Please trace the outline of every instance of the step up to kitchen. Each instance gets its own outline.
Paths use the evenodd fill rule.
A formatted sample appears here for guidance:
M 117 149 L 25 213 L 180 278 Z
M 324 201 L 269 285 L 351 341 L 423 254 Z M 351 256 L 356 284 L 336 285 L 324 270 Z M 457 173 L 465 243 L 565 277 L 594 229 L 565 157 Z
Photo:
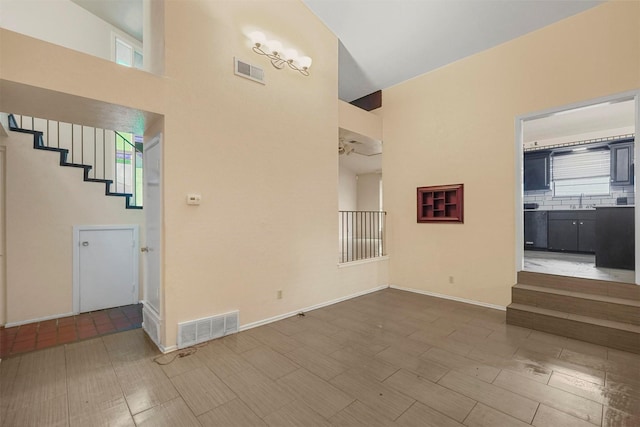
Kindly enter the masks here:
M 621 350 L 640 354 L 640 326 L 627 323 L 613 321 L 548 309 L 521 304 L 513 303 L 507 307 L 507 324 L 519 326 L 580 340 Z
M 554 289 L 597 295 L 640 301 L 640 286 L 635 284 L 608 281 L 557 275 L 524 271 L 519 271 L 517 283 L 523 285 L 529 285 Z
M 614 297 L 589 293 L 522 284 L 517 284 L 512 289 L 512 302 L 514 303 L 563 312 L 618 322 L 640 325 L 640 300 Z

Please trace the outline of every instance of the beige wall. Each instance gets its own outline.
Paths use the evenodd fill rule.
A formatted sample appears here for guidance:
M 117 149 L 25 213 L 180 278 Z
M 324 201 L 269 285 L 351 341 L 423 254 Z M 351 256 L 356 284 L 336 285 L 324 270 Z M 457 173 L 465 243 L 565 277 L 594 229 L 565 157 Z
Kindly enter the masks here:
M 383 161 L 385 206 L 388 211 L 392 238 L 390 244 L 390 281 L 392 285 L 423 290 L 505 306 L 510 302 L 510 288 L 515 282 L 515 151 L 514 122 L 517 115 L 640 88 L 640 2 L 610 2 L 530 34 L 393 87 L 384 91 L 383 121 L 385 148 Z M 415 188 L 420 186 L 465 183 L 465 224 L 416 224 Z M 449 276 L 453 276 L 454 283 L 449 285 Z
M 368 137 L 378 141 L 382 140 L 383 132 L 383 124 L 382 120 L 379 116 L 341 100 L 338 100 L 339 122 L 339 127 Z
M 84 9 L 70 0 L 1 0 L 0 5 L 0 27 L 76 50 L 108 60 L 112 60 L 112 40 L 113 34 L 117 34 L 120 38 L 127 41 L 140 50 L 142 46 L 140 42 Z
M 356 173 L 350 169 L 342 165 L 339 165 L 339 175 L 338 202 L 339 210 L 349 211 L 353 211 L 357 209 L 357 186 L 358 182 Z
M 120 197 L 108 197 L 104 195 L 104 184 L 85 183 L 81 169 L 59 166 L 59 154 L 33 149 L 33 139 L 32 135 L 9 132 L 9 137 L 0 137 L 0 144 L 6 147 L 6 323 L 23 322 L 39 318 L 60 316 L 72 312 L 73 225 L 143 224 L 143 211 L 125 209 L 125 200 Z
M 380 189 L 380 184 L 382 180 L 382 173 L 370 173 L 368 174 L 359 174 L 357 177 L 357 210 L 366 211 L 376 211 L 381 210 Z
M 354 293 L 373 284 L 351 283 L 342 286 L 337 283 L 336 251 L 338 234 L 337 160 L 337 39 L 300 1 L 214 2 L 166 2 L 166 49 L 167 99 L 171 100 L 165 118 L 165 269 L 166 345 L 174 344 L 178 322 L 238 309 L 242 325 Z M 265 58 L 252 53 L 244 33 L 256 28 L 313 58 L 310 77 L 306 77 L 289 69 L 275 70 Z M 235 76 L 231 70 L 234 56 L 264 68 L 267 84 L 263 85 Z M 196 208 L 184 204 L 187 192 L 202 193 L 202 205 Z M 283 299 L 277 301 L 275 292 L 283 290 Z
M 165 77 L 160 78 L 9 32 L 0 30 L 0 79 L 157 113 L 152 122 L 145 123 L 147 140 L 162 130 L 164 150 L 164 252 L 163 256 L 164 346 L 175 345 L 177 323 L 239 308 L 242 326 L 359 293 L 387 283 L 387 261 L 337 269 L 338 222 L 338 162 L 337 39 L 299 0 L 282 1 L 226 2 L 197 1 L 165 2 L 164 59 Z M 309 78 L 289 69 L 275 70 L 266 59 L 252 53 L 245 34 L 257 28 L 314 59 Z M 232 69 L 234 55 L 265 69 L 266 86 L 235 76 Z M 186 206 L 185 196 L 193 191 L 202 194 L 201 206 Z M 283 299 L 276 300 L 276 290 L 283 290 Z M 34 70 L 46 66 L 49 73 Z M 71 112 L 78 105 L 71 99 Z

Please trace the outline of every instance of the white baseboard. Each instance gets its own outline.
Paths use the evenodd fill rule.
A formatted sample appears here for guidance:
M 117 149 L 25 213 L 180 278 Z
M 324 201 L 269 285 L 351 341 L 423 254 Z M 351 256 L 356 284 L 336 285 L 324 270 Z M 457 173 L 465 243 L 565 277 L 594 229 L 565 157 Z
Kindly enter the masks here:
M 376 262 L 387 261 L 389 258 L 388 254 L 380 257 L 368 258 L 366 259 L 347 262 L 342 263 L 338 263 L 338 268 L 345 268 L 357 266 L 359 265 L 372 263 Z
M 246 324 L 239 328 L 239 332 L 261 326 L 294 316 L 301 312 L 306 312 L 310 311 L 331 305 L 354 298 L 378 291 L 390 287 L 387 285 L 382 285 L 377 287 L 346 296 L 311 306 L 269 318 Z
M 22 321 L 14 322 L 9 322 L 4 325 L 7 328 L 26 324 L 39 322 L 66 317 L 73 316 L 75 313 L 69 312 L 70 313 L 65 313 L 47 316 Z
M 393 285 L 389 285 L 390 288 L 416 293 L 434 297 L 456 301 L 484 307 L 504 311 L 506 311 L 506 307 L 498 305 L 477 301 L 458 297 L 427 291 L 410 288 L 406 288 Z
M 173 345 L 168 347 L 165 347 L 161 345 L 158 346 L 158 347 L 160 351 L 164 354 L 165 354 L 178 350 L 178 349 L 177 345 Z

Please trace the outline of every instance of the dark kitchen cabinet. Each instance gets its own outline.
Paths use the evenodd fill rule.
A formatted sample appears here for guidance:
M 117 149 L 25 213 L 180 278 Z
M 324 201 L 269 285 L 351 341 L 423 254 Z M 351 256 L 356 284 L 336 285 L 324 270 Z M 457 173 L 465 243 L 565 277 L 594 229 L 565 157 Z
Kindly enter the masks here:
M 611 185 L 629 185 L 633 184 L 634 166 L 634 140 L 621 142 L 610 145 L 611 155 L 610 154 L 611 170 Z
M 548 216 L 548 211 L 524 211 L 524 232 L 525 248 L 530 249 L 547 249 L 547 236 L 548 232 L 547 228 Z
M 537 190 L 548 190 L 550 187 L 550 151 L 540 152 L 537 151 L 524 154 L 524 191 Z
M 596 209 L 596 266 L 599 267 L 625 269 L 633 270 L 635 267 L 635 234 L 634 207 L 604 207 Z
M 578 252 L 585 252 L 594 253 L 596 246 L 596 219 L 578 219 Z
M 548 215 L 548 250 L 575 252 L 595 252 L 595 238 L 596 216 L 595 211 L 551 211 Z
M 549 238 L 548 241 L 548 249 L 552 250 L 571 251 L 577 251 L 578 247 L 578 234 L 577 219 L 550 219 L 548 225 Z

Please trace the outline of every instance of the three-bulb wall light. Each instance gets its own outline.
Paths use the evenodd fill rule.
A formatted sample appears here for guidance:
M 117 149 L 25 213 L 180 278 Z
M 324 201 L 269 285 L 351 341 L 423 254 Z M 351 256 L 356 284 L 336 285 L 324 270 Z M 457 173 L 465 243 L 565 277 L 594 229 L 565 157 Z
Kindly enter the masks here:
M 313 60 L 307 56 L 298 56 L 298 52 L 294 49 L 284 49 L 281 43 L 276 40 L 267 40 L 263 32 L 255 31 L 248 35 L 253 45 L 252 50 L 256 53 L 268 57 L 275 68 L 280 69 L 287 65 L 292 69 L 297 71 L 306 76 L 310 75 L 308 70 Z

